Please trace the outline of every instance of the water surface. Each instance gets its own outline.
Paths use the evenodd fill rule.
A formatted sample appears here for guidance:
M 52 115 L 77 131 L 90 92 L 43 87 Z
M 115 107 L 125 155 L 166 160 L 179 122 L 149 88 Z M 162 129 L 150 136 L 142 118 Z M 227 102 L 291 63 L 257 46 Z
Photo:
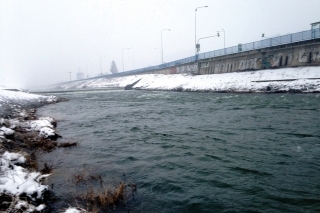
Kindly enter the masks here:
M 128 201 L 126 209 L 132 212 L 320 212 L 320 94 L 232 94 L 143 91 L 133 91 L 107 90 L 101 91 L 62 93 L 56 95 L 70 99 L 69 101 L 43 107 L 39 109 L 38 114 L 55 117 L 58 121 L 58 131 L 65 138 L 78 140 L 80 144 L 76 149 L 60 149 L 48 155 L 57 167 L 49 182 L 54 184 L 54 191 L 57 198 L 54 208 L 67 207 L 67 203 L 74 202 L 73 196 L 80 192 L 71 183 L 73 172 L 85 168 L 103 175 L 105 183 L 134 182 L 138 188 L 134 199 Z

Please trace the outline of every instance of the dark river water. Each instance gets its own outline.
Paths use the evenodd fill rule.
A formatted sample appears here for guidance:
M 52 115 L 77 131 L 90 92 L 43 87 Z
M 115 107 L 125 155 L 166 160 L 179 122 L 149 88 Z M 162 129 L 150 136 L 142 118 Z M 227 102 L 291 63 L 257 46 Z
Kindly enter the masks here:
M 123 181 L 128 184 L 134 182 L 138 188 L 133 197 L 128 199 L 126 207 L 112 210 L 116 212 L 272 212 L 320 212 L 320 94 L 234 94 L 140 91 L 105 90 L 101 91 L 62 93 L 56 96 L 68 98 L 69 101 L 43 107 L 38 110 L 38 114 L 53 117 L 58 120 L 57 130 L 65 140 L 73 139 L 80 143 L 76 148 L 59 149 L 45 156 L 45 160 L 54 164 L 54 172 L 48 183 L 53 185 L 56 198 L 52 208 L 60 209 L 75 204 L 75 197 L 87 188 L 87 185 L 77 186 L 71 181 L 75 172 L 84 171 L 102 175 L 104 184 L 111 185 Z

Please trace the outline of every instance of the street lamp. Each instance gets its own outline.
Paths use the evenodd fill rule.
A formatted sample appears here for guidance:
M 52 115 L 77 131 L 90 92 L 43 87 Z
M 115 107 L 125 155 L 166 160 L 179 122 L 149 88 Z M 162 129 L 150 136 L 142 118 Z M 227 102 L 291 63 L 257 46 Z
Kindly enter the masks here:
M 124 73 L 124 69 L 123 56 L 123 51 L 126 49 L 130 49 L 128 48 L 123 48 L 122 51 L 122 59 L 123 71 Z
M 133 62 L 133 69 L 135 69 L 134 60 L 134 58 L 133 57 L 129 57 L 127 58 L 131 58 Z
M 200 6 L 202 7 L 197 7 L 195 10 L 195 55 L 197 53 L 197 49 L 196 44 L 197 46 L 196 39 L 196 15 L 197 9 L 201 8 L 205 8 L 209 6 Z
M 217 35 L 204 37 L 198 39 L 198 41 L 196 45 L 197 47 L 197 52 L 201 51 L 200 50 L 200 46 L 199 41 L 206 38 L 217 37 L 221 36 L 219 34 L 218 32 Z
M 159 50 L 161 55 L 162 51 L 160 48 L 159 48 L 153 48 Z
M 166 30 L 170 31 L 170 29 L 162 29 L 161 32 L 161 43 L 162 57 L 162 65 L 163 63 L 163 47 L 162 36 L 162 32 Z
M 101 58 L 103 57 L 107 57 L 105 56 L 101 56 L 100 58 L 100 62 L 101 74 L 102 76 L 102 69 Z
M 91 63 L 87 63 L 86 65 L 87 71 L 87 79 L 89 77 L 88 74 L 88 64 L 92 64 Z
M 225 30 L 223 28 L 221 31 L 217 31 L 219 32 L 217 33 L 222 32 L 224 33 L 224 48 L 225 50 Z

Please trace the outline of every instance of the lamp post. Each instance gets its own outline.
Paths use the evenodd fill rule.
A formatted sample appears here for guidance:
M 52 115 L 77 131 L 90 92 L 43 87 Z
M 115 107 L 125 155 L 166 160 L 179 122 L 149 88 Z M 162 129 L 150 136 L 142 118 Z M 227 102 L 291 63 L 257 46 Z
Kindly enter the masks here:
M 217 37 L 221 36 L 219 34 L 218 32 L 217 35 L 204 37 L 200 38 L 199 38 L 197 43 L 199 47 L 199 49 L 197 49 L 197 53 L 198 51 L 199 53 L 200 47 L 199 41 L 206 38 Z
M 160 51 L 160 55 L 162 51 L 160 50 L 162 49 L 157 48 L 153 48 L 159 50 Z
M 123 71 L 124 73 L 124 68 L 123 55 L 123 51 L 126 49 L 130 49 L 128 48 L 122 48 L 122 61 Z
M 105 56 L 101 56 L 100 58 L 100 62 L 101 74 L 102 76 L 102 69 L 101 58 L 103 57 L 107 57 Z
M 163 63 L 163 47 L 162 36 L 162 32 L 166 30 L 170 31 L 170 29 L 162 29 L 161 32 L 161 44 L 162 58 L 162 65 Z
M 225 30 L 223 28 L 221 31 L 217 31 L 219 32 L 217 33 L 222 32 L 224 33 L 224 49 L 225 49 Z M 225 52 L 225 50 L 223 51 Z
M 197 7 L 195 10 L 195 55 L 197 52 L 197 50 L 196 43 L 197 45 L 196 40 L 196 15 L 197 9 L 209 7 L 207 6 L 200 6 L 202 7 Z
M 88 74 L 88 64 L 92 64 L 91 63 L 87 63 L 86 65 L 87 71 L 87 79 L 89 77 Z
M 133 62 L 133 69 L 135 69 L 134 60 L 134 58 L 133 57 L 129 57 L 127 58 L 131 58 Z

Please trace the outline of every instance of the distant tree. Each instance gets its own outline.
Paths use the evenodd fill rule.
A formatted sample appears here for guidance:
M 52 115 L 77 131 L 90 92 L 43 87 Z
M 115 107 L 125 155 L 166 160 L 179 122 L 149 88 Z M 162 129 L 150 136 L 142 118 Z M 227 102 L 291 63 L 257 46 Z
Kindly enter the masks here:
M 116 65 L 114 61 L 114 59 L 111 64 L 111 68 L 110 69 L 111 73 L 118 73 L 118 70 Z

